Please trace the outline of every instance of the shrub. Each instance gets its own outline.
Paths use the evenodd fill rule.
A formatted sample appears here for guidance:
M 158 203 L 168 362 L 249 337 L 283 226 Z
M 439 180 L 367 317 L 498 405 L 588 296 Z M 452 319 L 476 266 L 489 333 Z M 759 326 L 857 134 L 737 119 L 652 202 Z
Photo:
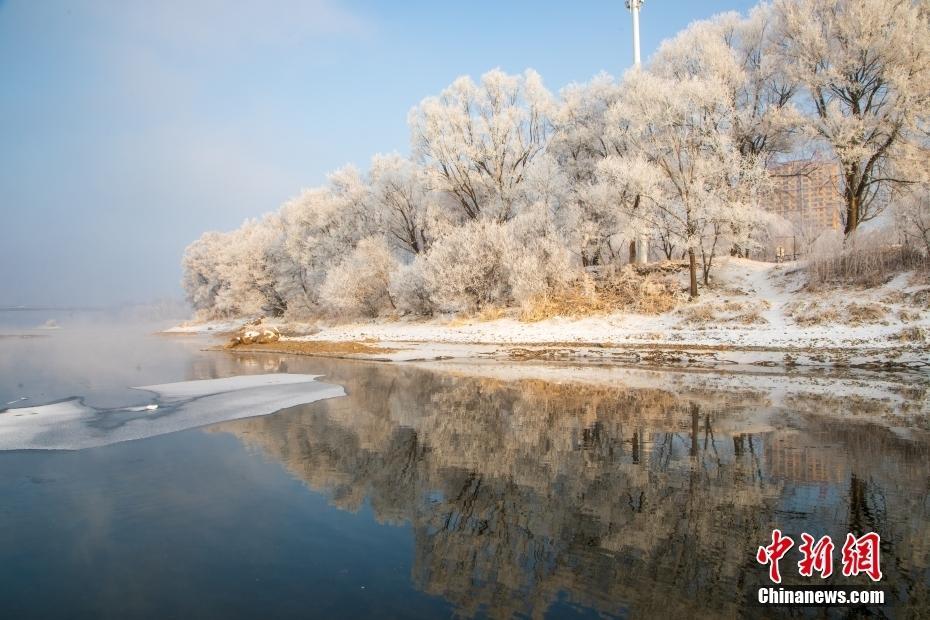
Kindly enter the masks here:
M 799 326 L 806 327 L 841 323 L 847 325 L 856 325 L 880 323 L 887 321 L 887 310 L 883 305 L 876 303 L 835 303 L 810 300 L 792 302 L 786 305 L 785 312 Z
M 392 274 L 398 269 L 398 263 L 383 238 L 364 238 L 349 255 L 337 265 L 328 271 L 321 290 L 321 297 L 329 306 L 338 311 L 374 317 L 386 308 L 395 309 L 389 288 Z
M 892 335 L 891 338 L 902 342 L 910 342 L 919 343 L 930 342 L 930 332 L 927 330 L 918 326 L 911 326 L 901 330 L 896 334 Z
M 572 257 L 557 233 L 556 228 L 544 206 L 537 205 L 519 216 L 506 227 L 508 277 L 514 301 L 525 308 L 539 298 L 564 289 L 579 274 L 572 263 Z
M 835 235 L 832 240 L 819 243 L 806 267 L 808 275 L 808 288 L 815 290 L 827 286 L 848 285 L 870 287 L 881 285 L 896 275 L 905 271 L 929 268 L 928 258 L 913 246 L 899 243 L 886 231 L 879 230 L 869 234 L 862 234 L 849 238 L 842 244 Z
M 436 241 L 425 256 L 423 268 L 423 275 L 432 297 L 443 310 L 474 312 L 489 304 L 511 302 L 511 296 L 506 257 L 507 237 L 504 226 L 495 222 L 473 221 L 451 231 Z
M 612 268 L 596 275 L 585 273 L 564 287 L 556 289 L 538 297 L 524 307 L 521 317 L 522 321 L 537 321 L 556 316 L 580 316 L 625 311 L 647 314 L 660 314 L 675 308 L 682 298 L 677 285 L 673 278 L 656 273 L 642 275 L 629 265 L 621 268 Z
M 402 266 L 392 274 L 388 290 L 398 312 L 403 315 L 431 316 L 436 307 L 431 295 L 431 290 L 424 272 L 424 260 L 419 257 L 411 263 Z

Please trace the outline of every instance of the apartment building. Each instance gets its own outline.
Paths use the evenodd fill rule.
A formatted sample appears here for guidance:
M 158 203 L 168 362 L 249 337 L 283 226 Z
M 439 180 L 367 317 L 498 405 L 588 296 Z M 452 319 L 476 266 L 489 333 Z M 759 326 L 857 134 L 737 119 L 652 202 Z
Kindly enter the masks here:
M 774 166 L 770 171 L 775 186 L 775 190 L 765 206 L 768 210 L 780 216 L 793 225 L 798 232 L 806 235 L 828 229 L 839 230 L 842 226 L 841 216 L 843 208 L 843 201 L 840 193 L 841 183 L 841 168 L 837 163 L 821 161 L 795 161 Z

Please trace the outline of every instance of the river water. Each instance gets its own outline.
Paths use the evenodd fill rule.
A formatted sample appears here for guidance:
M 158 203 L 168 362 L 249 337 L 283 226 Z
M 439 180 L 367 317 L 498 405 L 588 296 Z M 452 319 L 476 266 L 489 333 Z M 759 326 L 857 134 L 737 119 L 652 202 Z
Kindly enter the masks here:
M 716 374 L 489 363 L 390 364 L 254 353 L 206 352 L 204 338 L 151 336 L 154 326 L 88 327 L 9 333 L 0 339 L 0 409 L 79 396 L 93 408 L 146 403 L 133 386 L 264 373 L 316 373 L 343 387 L 348 395 L 241 420 L 80 451 L 0 451 L 0 616 L 5 618 L 602 617 L 662 618 L 721 617 L 930 617 L 930 442 L 926 377 L 797 377 L 777 375 L 734 378 Z M 831 536 L 836 543 L 836 573 L 825 583 L 882 589 L 886 604 L 862 608 L 761 608 L 751 602 L 758 587 L 770 585 L 767 569 L 754 558 L 776 527 L 800 542 L 800 533 Z M 839 550 L 847 534 L 880 533 L 882 581 L 839 575 Z M 813 585 L 821 580 L 798 575 L 796 546 L 781 562 L 784 584 Z

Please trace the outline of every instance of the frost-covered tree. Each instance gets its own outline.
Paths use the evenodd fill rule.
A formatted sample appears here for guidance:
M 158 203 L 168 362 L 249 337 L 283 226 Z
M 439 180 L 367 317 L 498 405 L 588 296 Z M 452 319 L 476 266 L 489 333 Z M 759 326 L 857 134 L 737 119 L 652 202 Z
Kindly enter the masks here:
M 610 110 L 609 136 L 629 146 L 627 154 L 613 159 L 611 165 L 615 178 L 632 188 L 626 195 L 637 193 L 631 203 L 630 216 L 654 227 L 659 225 L 658 211 L 663 217 L 662 222 L 688 252 L 691 296 L 697 297 L 697 255 L 701 254 L 704 282 L 708 281 L 714 258 L 721 251 L 720 240 L 735 232 L 751 231 L 751 221 L 760 215 L 755 198 L 766 175 L 758 159 L 742 157 L 731 130 L 736 111 L 727 94 L 726 84 L 713 78 L 672 79 L 633 69 L 625 76 L 623 97 Z
M 861 223 L 878 216 L 888 190 L 914 180 L 899 176 L 895 161 L 912 157 L 919 134 L 922 118 L 926 120 L 930 97 L 930 28 L 925 2 L 910 0 L 777 0 L 774 5 L 780 24 L 781 58 L 787 72 L 803 86 L 809 111 L 806 124 L 810 135 L 830 150 L 842 167 L 845 234 L 850 235 Z
M 397 270 L 393 272 L 389 286 L 389 292 L 398 312 L 404 315 L 427 316 L 432 314 L 436 308 L 436 304 L 433 299 L 433 290 L 427 278 L 425 267 L 426 263 L 425 254 L 420 254 L 411 263 L 399 266 Z
M 553 134 L 549 151 L 560 163 L 572 182 L 593 181 L 598 163 L 610 154 L 620 155 L 616 144 L 608 139 L 607 128 L 607 113 L 610 107 L 620 99 L 622 85 L 606 73 L 601 73 L 587 83 L 569 85 L 561 91 L 559 104 L 553 115 Z
M 627 233 L 628 219 L 618 216 L 621 212 L 607 188 L 598 185 L 596 177 L 598 166 L 606 157 L 622 155 L 626 151 L 625 146 L 607 137 L 607 111 L 620 98 L 621 86 L 609 75 L 601 74 L 585 84 L 574 84 L 563 89 L 559 105 L 553 116 L 553 135 L 548 152 L 560 165 L 567 180 L 568 197 L 561 224 L 584 266 L 607 263 L 618 255 L 620 237 Z
M 785 71 L 783 59 L 779 53 L 777 18 L 770 5 L 759 5 L 745 18 L 734 12 L 725 13 L 708 20 L 695 22 L 676 36 L 664 42 L 650 64 L 650 70 L 661 76 L 673 79 L 703 78 L 717 81 L 734 112 L 727 128 L 742 157 L 759 159 L 765 164 L 790 151 L 801 119 L 792 103 L 798 89 L 797 78 Z
M 226 242 L 219 250 L 220 266 L 226 285 L 219 291 L 215 304 L 220 313 L 225 316 L 237 316 L 261 314 L 282 315 L 286 309 L 286 301 L 277 288 L 276 265 L 274 253 L 279 241 L 279 232 L 276 215 L 270 215 L 260 220 L 248 220 L 238 229 L 224 236 Z
M 930 258 L 930 170 L 925 169 L 922 181 L 909 185 L 905 191 L 898 192 L 895 196 L 893 215 L 901 234 L 907 242 L 919 251 L 923 252 L 926 257 Z
M 575 262 L 564 243 L 551 211 L 544 202 L 536 202 L 506 225 L 505 234 L 508 243 L 505 248 L 508 270 L 507 276 L 512 297 L 519 304 L 526 306 L 541 297 L 564 286 L 579 274 Z
M 300 313 L 309 313 L 315 308 L 317 301 L 317 289 L 321 282 L 321 261 L 315 259 L 312 243 L 313 239 L 312 233 L 319 219 L 317 215 L 317 205 L 327 203 L 327 188 L 316 188 L 303 191 L 300 195 L 281 206 L 280 213 L 284 236 L 278 265 L 280 286 L 285 292 L 290 310 Z
M 425 257 L 423 274 L 436 302 L 442 310 L 459 311 L 476 311 L 494 304 L 505 304 L 510 301 L 510 292 L 506 249 L 508 241 L 504 225 L 493 221 L 483 219 L 468 222 L 462 226 L 454 229 L 436 241 Z
M 742 17 L 732 12 L 694 24 L 662 46 L 646 70 L 636 68 L 618 82 L 605 75 L 563 90 L 557 103 L 534 71 L 512 76 L 495 69 L 476 82 L 461 77 L 437 97 L 427 98 L 409 114 L 414 156 L 376 156 L 367 175 L 348 166 L 332 174 L 326 186 L 306 191 L 273 214 L 226 234 L 209 233 L 189 246 L 184 257 L 184 288 L 198 314 L 215 316 L 263 313 L 311 314 L 329 309 L 372 316 L 389 309 L 406 314 L 429 314 L 436 310 L 476 310 L 489 305 L 525 304 L 569 284 L 586 267 L 622 262 L 634 239 L 650 236 L 666 258 L 689 257 L 691 296 L 698 295 L 698 262 L 707 285 L 718 254 L 747 250 L 774 233 L 775 225 L 758 204 L 768 190 L 769 165 L 798 152 L 829 151 L 842 166 L 847 235 L 891 202 L 902 234 L 914 244 L 928 246 L 927 158 L 930 141 L 930 3 L 926 0 L 773 0 Z
M 745 18 L 734 12 L 725 13 L 708 20 L 695 22 L 679 34 L 663 43 L 650 65 L 652 72 L 671 79 L 708 78 L 719 82 L 734 112 L 728 128 L 741 156 L 759 159 L 766 165 L 775 158 L 792 150 L 801 117 L 792 103 L 798 90 L 797 77 L 785 71 L 783 58 L 779 54 L 777 19 L 770 5 L 763 4 L 754 8 Z
M 660 212 L 649 208 L 648 198 L 658 196 L 660 180 L 654 165 L 639 152 L 632 151 L 619 155 L 611 154 L 598 163 L 594 182 L 584 192 L 584 199 L 599 215 L 596 222 L 607 240 L 607 249 L 613 253 L 613 246 L 610 242 L 611 238 L 623 234 L 624 238 L 633 242 L 637 239 L 650 236 L 658 230 L 661 223 Z M 619 125 L 609 131 L 615 143 L 619 140 L 627 141 L 631 127 L 626 118 L 620 118 L 615 111 Z M 630 244 L 630 263 L 634 260 L 635 245 Z
M 719 129 L 727 131 L 742 160 L 729 175 L 728 199 L 737 207 L 748 196 L 770 188 L 761 170 L 796 148 L 802 117 L 792 102 L 798 90 L 797 78 L 785 71 L 783 60 L 779 55 L 778 16 L 768 4 L 754 7 L 747 18 L 732 12 L 719 15 L 709 20 L 696 22 L 670 40 L 664 42 L 650 65 L 651 72 L 673 80 L 710 79 L 719 85 L 729 113 Z M 758 215 L 758 217 L 732 217 L 727 221 L 715 221 L 713 229 L 722 229 L 723 235 L 713 235 L 714 242 L 725 236 L 731 245 L 729 251 L 741 254 L 756 245 L 757 237 L 765 232 L 760 225 L 764 214 L 749 211 L 739 215 Z M 715 252 L 701 251 L 706 275 L 708 259 L 712 262 Z M 743 205 L 750 210 L 760 209 L 756 203 Z M 662 234 L 663 245 L 669 247 L 668 235 Z
M 422 280 L 429 292 L 429 299 L 441 310 L 474 312 L 489 306 L 507 306 L 513 303 L 528 304 L 543 295 L 563 286 L 579 274 L 571 255 L 563 244 L 551 219 L 551 214 L 543 203 L 536 203 L 505 224 L 484 220 L 470 221 L 439 238 L 423 259 L 421 270 L 413 276 L 422 275 Z M 425 296 L 418 291 L 415 297 L 423 301 Z
M 319 291 L 328 269 L 334 265 L 362 239 L 376 233 L 377 221 L 369 206 L 369 188 L 355 168 L 347 167 L 330 174 L 328 186 L 308 190 L 282 207 L 281 217 L 284 234 L 281 269 L 279 273 L 282 289 L 286 291 L 290 310 L 302 313 L 312 312 L 319 303 Z
M 216 315 L 217 298 L 221 290 L 229 286 L 222 269 L 221 258 L 224 248 L 227 244 L 228 235 L 217 232 L 207 232 L 187 247 L 182 258 L 183 279 L 182 284 L 187 300 L 199 317 L 210 318 Z
M 320 291 L 320 296 L 326 303 L 337 311 L 373 317 L 378 315 L 382 310 L 396 308 L 389 289 L 392 275 L 397 269 L 399 265 L 386 241 L 380 237 L 370 237 L 360 241 L 356 247 L 340 262 L 329 270 Z
M 500 222 L 508 221 L 518 212 L 524 201 L 522 192 L 528 166 L 544 151 L 550 133 L 549 118 L 554 103 L 537 72 L 529 70 L 522 75 L 509 75 L 497 69 L 483 75 L 478 85 L 470 77 L 460 77 L 439 96 L 425 99 L 409 115 L 413 146 L 418 159 L 425 166 L 434 189 L 449 194 L 461 211 L 469 220 L 484 217 Z
M 566 174 L 564 169 L 554 157 L 547 152 L 540 155 L 528 166 L 523 189 L 524 204 L 513 221 L 536 222 L 534 229 L 541 235 L 545 236 L 548 243 L 557 243 L 566 252 L 577 256 L 578 240 L 578 213 L 571 181 Z M 511 226 L 512 231 L 519 235 L 520 227 Z M 527 251 L 532 252 L 531 244 L 532 239 L 528 239 Z
M 433 233 L 430 223 L 435 216 L 432 210 L 426 176 L 412 161 L 397 154 L 377 155 L 372 159 L 369 175 L 371 211 L 375 213 L 380 227 L 393 244 L 402 250 L 415 255 L 426 251 L 429 247 Z

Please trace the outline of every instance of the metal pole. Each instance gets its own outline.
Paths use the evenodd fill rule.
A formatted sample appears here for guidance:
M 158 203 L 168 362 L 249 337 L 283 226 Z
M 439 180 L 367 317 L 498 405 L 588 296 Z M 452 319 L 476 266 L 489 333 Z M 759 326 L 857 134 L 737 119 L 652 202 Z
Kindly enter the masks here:
M 640 6 L 640 0 L 633 0 L 629 3 L 629 7 L 632 13 L 633 23 L 634 62 L 636 66 L 641 66 L 640 34 L 639 16 Z
M 640 23 L 639 13 L 644 0 L 627 0 L 626 5 L 632 14 L 633 28 L 634 66 L 641 67 Z M 644 264 L 648 263 L 648 256 L 649 250 L 648 245 L 649 239 L 647 235 L 641 234 L 636 244 L 636 264 Z

